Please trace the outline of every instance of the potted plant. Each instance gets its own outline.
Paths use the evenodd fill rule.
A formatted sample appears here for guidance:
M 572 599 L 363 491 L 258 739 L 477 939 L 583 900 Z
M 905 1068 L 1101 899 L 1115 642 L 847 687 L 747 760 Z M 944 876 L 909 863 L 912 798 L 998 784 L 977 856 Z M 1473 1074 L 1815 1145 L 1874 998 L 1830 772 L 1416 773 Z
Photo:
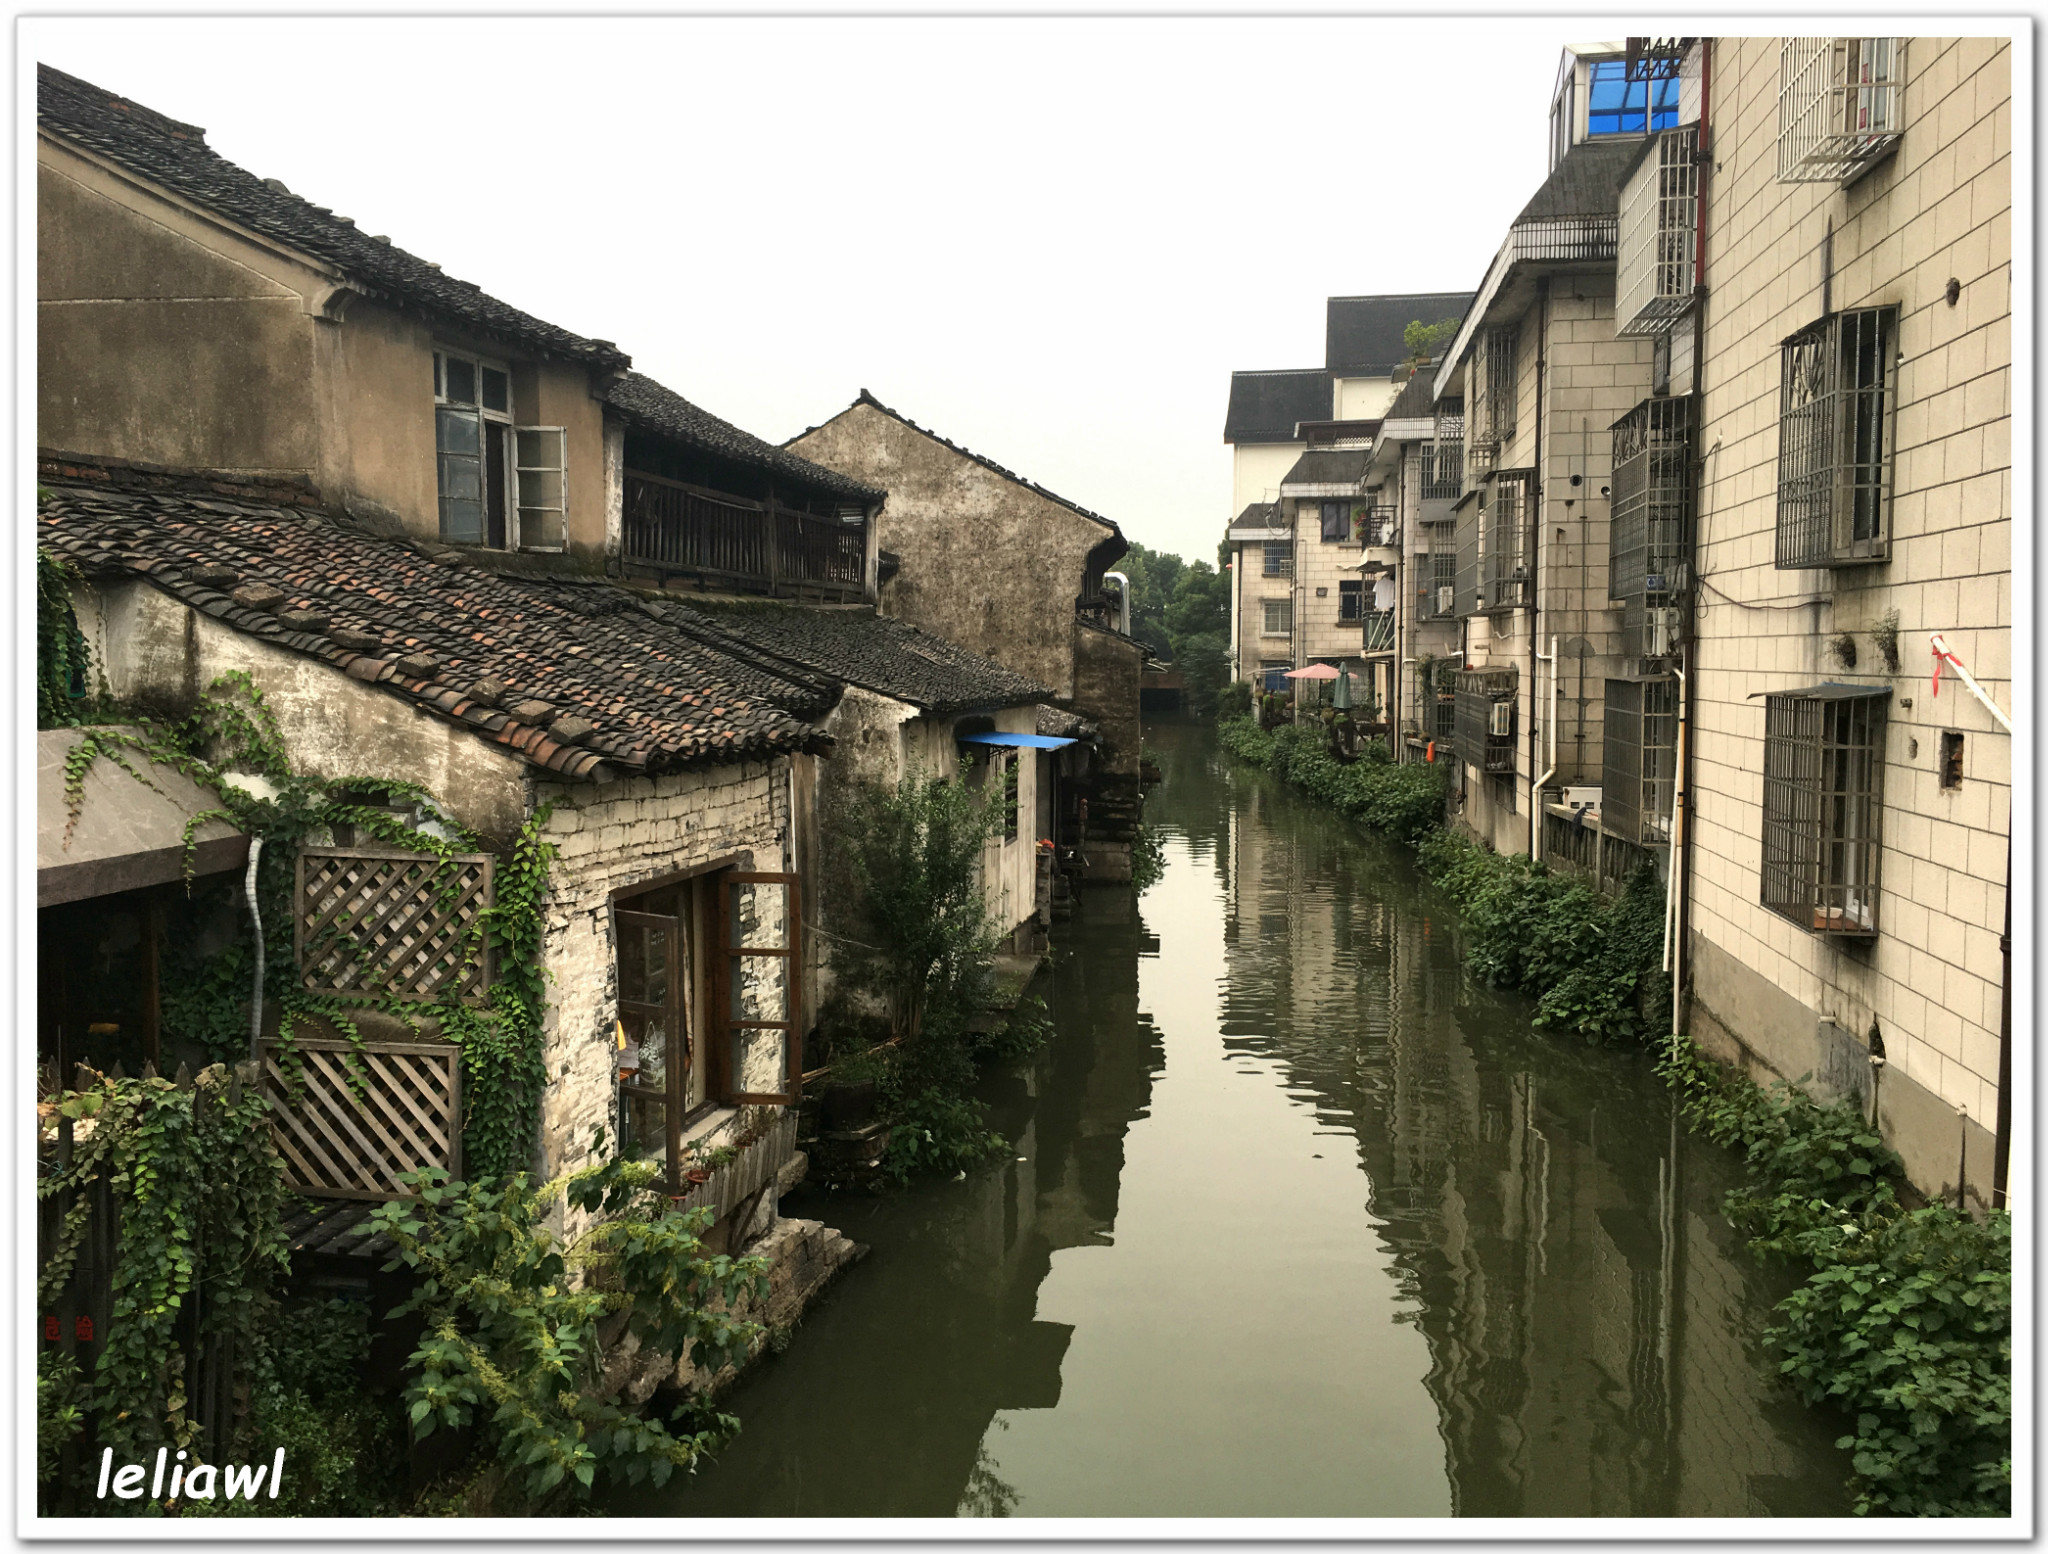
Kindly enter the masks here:
M 886 1056 L 870 1047 L 833 1060 L 820 1088 L 820 1127 L 825 1132 L 845 1132 L 860 1129 L 872 1118 L 881 1084 L 890 1069 Z

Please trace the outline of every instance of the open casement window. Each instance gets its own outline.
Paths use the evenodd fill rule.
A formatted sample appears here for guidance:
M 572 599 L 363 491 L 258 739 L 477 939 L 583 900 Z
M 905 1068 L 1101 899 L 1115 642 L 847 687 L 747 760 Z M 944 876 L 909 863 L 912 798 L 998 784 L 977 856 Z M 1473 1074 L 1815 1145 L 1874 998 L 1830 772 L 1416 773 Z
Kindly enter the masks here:
M 513 435 L 517 500 L 517 546 L 522 550 L 561 551 L 566 545 L 566 429 L 562 427 L 517 427 Z
M 433 354 L 436 457 L 440 536 L 446 542 L 502 549 L 562 550 L 566 542 L 566 430 L 561 427 L 515 427 L 509 369 L 501 363 L 439 351 Z
M 720 1078 L 725 1100 L 733 1104 L 793 1104 L 798 1097 L 800 1078 L 800 900 L 797 874 L 730 872 L 718 875 Z
M 688 1018 L 686 925 L 683 916 L 621 909 L 615 912 L 619 1031 L 625 1044 L 620 1053 L 621 1148 L 667 1164 L 670 1190 L 679 1191 L 680 1130 L 687 1103 L 685 1091 L 692 1057 Z
M 1761 903 L 1806 931 L 1833 937 L 1868 938 L 1877 934 L 1885 737 L 1890 688 L 1825 683 L 1802 691 L 1766 695 L 1761 864 Z
M 1889 306 L 1830 314 L 1782 343 L 1775 566 L 1780 569 L 1851 565 L 1882 560 L 1887 557 L 1892 483 L 1898 309 Z

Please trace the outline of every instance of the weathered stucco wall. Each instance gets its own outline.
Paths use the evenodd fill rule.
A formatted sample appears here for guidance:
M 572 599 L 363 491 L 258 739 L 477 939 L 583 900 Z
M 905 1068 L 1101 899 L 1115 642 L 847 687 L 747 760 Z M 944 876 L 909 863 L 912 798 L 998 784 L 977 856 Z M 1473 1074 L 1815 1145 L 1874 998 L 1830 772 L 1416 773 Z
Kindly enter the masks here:
M 38 146 L 38 445 L 168 465 L 316 474 L 319 422 L 312 387 L 314 322 L 306 301 L 326 284 L 318 272 L 166 200 L 150 196 L 84 158 L 42 140 Z
M 1076 709 L 1096 723 L 1101 733 L 1101 769 L 1110 774 L 1135 780 L 1138 772 L 1141 737 L 1138 689 L 1144 651 L 1139 644 L 1115 633 L 1083 624 L 1076 631 L 1076 685 L 1073 699 Z
M 1075 601 L 1080 595 L 1089 552 L 1112 535 L 1108 527 L 1029 490 L 864 402 L 790 444 L 800 456 L 889 491 L 878 527 L 877 546 L 901 556 L 901 569 L 880 591 L 880 608 L 1037 679 L 1063 698 L 1075 695 Z
M 594 559 L 604 551 L 608 495 L 602 407 L 582 366 L 535 361 L 486 337 L 436 326 L 361 297 L 334 294 L 339 273 L 137 184 L 46 138 L 38 146 L 38 446 L 179 467 L 294 472 L 314 480 L 329 502 L 385 518 L 426 539 L 439 538 L 432 357 L 436 348 L 498 360 L 511 369 L 515 422 L 566 429 L 567 534 L 572 552 Z
M 220 674 L 247 672 L 276 718 L 296 770 L 324 778 L 401 779 L 419 784 L 443 800 L 454 818 L 498 846 L 516 833 L 527 812 L 527 766 L 523 760 L 391 694 L 358 682 L 328 665 L 234 630 L 141 581 L 75 588 L 74 609 L 114 697 L 125 704 L 172 712 L 190 708 Z

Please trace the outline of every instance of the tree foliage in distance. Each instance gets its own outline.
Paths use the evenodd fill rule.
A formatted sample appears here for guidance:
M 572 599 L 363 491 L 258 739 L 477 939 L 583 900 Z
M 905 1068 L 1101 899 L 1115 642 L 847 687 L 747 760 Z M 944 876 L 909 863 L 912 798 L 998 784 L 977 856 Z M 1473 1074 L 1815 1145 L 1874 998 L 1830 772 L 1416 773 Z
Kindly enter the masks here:
M 1205 560 L 1187 561 L 1177 554 L 1156 551 L 1134 542 L 1118 567 L 1130 577 L 1132 586 L 1132 633 L 1156 654 L 1173 663 L 1185 679 L 1188 709 L 1204 716 L 1213 715 L 1218 691 L 1228 682 L 1229 576 Z

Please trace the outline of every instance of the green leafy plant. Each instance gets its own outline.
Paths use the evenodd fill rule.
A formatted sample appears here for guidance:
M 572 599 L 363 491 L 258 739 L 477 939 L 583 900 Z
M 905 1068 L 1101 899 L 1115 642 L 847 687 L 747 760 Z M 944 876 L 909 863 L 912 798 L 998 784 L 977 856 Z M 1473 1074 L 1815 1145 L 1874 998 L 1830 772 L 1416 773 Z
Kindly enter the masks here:
M 69 588 L 79 580 L 74 566 L 38 545 L 36 553 L 37 578 L 36 728 L 41 729 L 72 726 L 89 721 L 99 710 L 90 648 L 77 623 Z
M 1455 317 L 1446 317 L 1434 323 L 1413 320 L 1403 330 L 1403 344 L 1411 363 L 1418 364 L 1431 361 L 1455 339 L 1462 320 Z
M 1392 839 L 1412 845 L 1441 825 L 1444 804 L 1443 769 L 1431 763 L 1395 764 L 1376 740 L 1365 747 L 1365 758 L 1348 764 L 1339 762 L 1328 749 L 1327 735 L 1288 725 L 1269 732 L 1249 719 L 1227 721 L 1218 727 L 1223 748 L 1249 764 L 1265 768 L 1318 801 Z
M 390 1236 L 397 1250 L 389 1267 L 411 1269 L 416 1289 L 401 1311 L 420 1313 L 427 1328 L 409 1363 L 414 1374 L 403 1395 L 415 1434 L 475 1424 L 490 1438 L 516 1489 L 533 1501 L 565 1486 L 587 1494 L 600 1471 L 615 1480 L 664 1482 L 677 1467 L 692 1468 L 738 1424 L 722 1417 L 713 1428 L 670 1427 L 622 1407 L 607 1396 L 601 1373 L 600 1323 L 616 1326 L 671 1366 L 685 1361 L 713 1372 L 744 1357 L 763 1329 L 731 1314 L 742 1299 L 766 1297 L 766 1260 L 705 1253 L 701 1241 L 711 1210 L 677 1211 L 662 1193 L 659 1165 L 607 1156 L 601 1129 L 592 1146 L 597 1162 L 537 1187 L 525 1175 L 463 1183 L 431 1170 L 407 1178 L 418 1198 L 379 1206 L 367 1223 Z M 550 1225 L 558 1200 L 594 1219 L 579 1234 L 562 1236 Z
M 1157 882 L 1164 872 L 1164 838 L 1158 828 L 1140 823 L 1132 844 L 1132 867 L 1131 882 L 1135 890 L 1141 893 Z

